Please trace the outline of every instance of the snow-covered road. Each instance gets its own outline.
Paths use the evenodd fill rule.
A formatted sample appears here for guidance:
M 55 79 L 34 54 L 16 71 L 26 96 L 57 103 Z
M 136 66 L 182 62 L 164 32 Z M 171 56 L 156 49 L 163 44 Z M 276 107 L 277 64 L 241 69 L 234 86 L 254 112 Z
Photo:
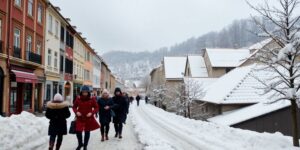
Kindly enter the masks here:
M 140 140 L 145 146 L 145 150 L 158 150 L 162 149 L 167 150 L 183 150 L 187 149 L 192 150 L 260 150 L 270 150 L 297 149 L 292 146 L 291 137 L 286 137 L 279 133 L 274 134 L 264 133 L 259 133 L 251 131 L 237 129 L 206 122 L 189 119 L 170 113 L 164 111 L 151 105 L 147 105 L 142 102 L 140 106 L 133 105 L 131 108 L 131 117 L 136 131 Z

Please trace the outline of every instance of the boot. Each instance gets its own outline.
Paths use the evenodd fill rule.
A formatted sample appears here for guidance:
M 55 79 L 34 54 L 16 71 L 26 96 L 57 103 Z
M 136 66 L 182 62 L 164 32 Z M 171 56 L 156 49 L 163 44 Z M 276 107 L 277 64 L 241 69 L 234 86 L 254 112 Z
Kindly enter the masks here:
M 102 143 L 105 139 L 104 140 L 104 135 L 102 133 L 101 138 Z
M 107 141 L 108 139 L 109 141 L 108 135 L 107 133 L 105 137 Z
M 122 135 L 120 133 L 119 138 L 120 139 L 122 139 Z
M 50 142 L 49 145 L 49 150 L 53 150 L 54 146 L 54 142 Z
M 61 143 L 57 143 L 56 145 L 56 149 L 54 150 L 59 150 L 61 146 Z
M 76 150 L 80 150 L 83 146 L 83 144 L 79 144 L 77 148 L 76 149 Z
M 116 133 L 115 136 L 116 139 L 118 137 L 118 133 Z

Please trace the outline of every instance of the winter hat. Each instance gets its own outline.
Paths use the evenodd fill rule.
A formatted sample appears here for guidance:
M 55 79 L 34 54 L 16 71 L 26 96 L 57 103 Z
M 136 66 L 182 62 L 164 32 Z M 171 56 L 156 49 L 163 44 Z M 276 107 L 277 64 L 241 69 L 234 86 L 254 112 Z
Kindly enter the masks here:
M 102 96 L 104 96 L 104 94 L 108 94 L 109 96 L 109 91 L 106 89 L 105 88 L 102 92 Z
M 86 92 L 90 92 L 90 88 L 86 85 L 83 85 L 81 88 L 81 92 L 86 91 Z
M 122 92 L 120 88 L 118 87 L 116 88 L 115 89 L 114 94 L 116 95 L 117 92 L 120 92 L 122 95 Z
M 63 100 L 63 98 L 61 94 L 60 93 L 56 93 L 58 94 L 55 94 L 53 101 L 55 101 L 62 102 Z

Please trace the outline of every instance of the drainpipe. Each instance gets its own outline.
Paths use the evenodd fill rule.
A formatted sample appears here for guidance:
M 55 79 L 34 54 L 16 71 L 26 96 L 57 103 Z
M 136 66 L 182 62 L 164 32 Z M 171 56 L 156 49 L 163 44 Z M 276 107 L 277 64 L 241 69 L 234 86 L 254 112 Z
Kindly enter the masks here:
M 9 9 L 8 13 L 8 17 L 7 32 L 8 30 L 7 37 L 7 45 L 6 50 L 7 56 L 7 60 L 6 64 L 7 62 L 8 76 L 8 82 L 9 80 L 8 87 L 9 87 L 8 90 L 9 97 L 8 104 L 8 113 L 7 115 L 11 114 L 10 113 L 10 100 L 11 84 L 10 80 L 11 82 L 11 77 L 10 72 L 11 74 L 10 58 L 10 53 L 11 47 L 10 42 L 11 26 L 12 26 L 11 19 L 11 11 L 12 7 L 11 2 L 13 1 L 7 1 L 9 6 L 8 9 Z

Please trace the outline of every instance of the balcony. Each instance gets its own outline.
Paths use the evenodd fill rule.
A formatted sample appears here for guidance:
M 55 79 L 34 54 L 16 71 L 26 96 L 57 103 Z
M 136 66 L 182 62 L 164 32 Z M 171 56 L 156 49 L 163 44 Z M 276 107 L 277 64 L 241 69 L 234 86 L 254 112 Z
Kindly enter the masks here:
M 36 63 L 41 64 L 41 55 L 36 54 L 30 51 L 26 51 L 26 60 Z
M 5 45 L 2 43 L 4 42 L 0 40 L 0 53 L 4 53 L 3 45 Z
M 13 53 L 13 57 L 20 58 L 21 58 L 21 48 L 17 47 L 14 46 Z

